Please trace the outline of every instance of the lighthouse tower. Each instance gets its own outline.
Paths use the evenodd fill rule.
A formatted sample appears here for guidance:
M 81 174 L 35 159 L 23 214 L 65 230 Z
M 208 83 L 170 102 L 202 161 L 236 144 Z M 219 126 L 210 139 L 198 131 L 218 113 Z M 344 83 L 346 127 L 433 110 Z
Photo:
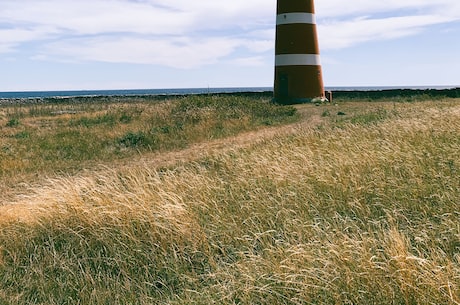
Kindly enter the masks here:
M 314 5 L 313 0 L 277 0 L 276 42 L 275 45 L 275 67 L 274 98 L 276 102 L 288 104 L 302 103 L 311 101 L 316 98 L 324 98 L 324 89 L 320 59 Z

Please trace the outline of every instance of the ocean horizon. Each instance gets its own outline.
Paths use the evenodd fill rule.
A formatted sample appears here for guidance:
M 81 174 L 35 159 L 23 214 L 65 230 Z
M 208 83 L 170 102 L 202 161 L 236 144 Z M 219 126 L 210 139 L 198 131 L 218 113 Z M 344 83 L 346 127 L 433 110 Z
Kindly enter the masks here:
M 178 95 L 201 94 L 237 93 L 250 92 L 268 92 L 273 91 L 273 87 L 229 87 L 227 88 L 186 88 L 164 89 L 126 89 L 104 90 L 73 90 L 51 91 L 12 91 L 0 92 L 0 99 L 22 99 L 45 98 L 60 98 L 102 96 L 128 96 L 151 95 Z M 325 91 L 364 91 L 387 90 L 402 90 L 406 89 L 421 90 L 431 89 L 436 90 L 451 89 L 458 88 L 455 86 L 347 86 L 339 86 L 335 87 L 326 87 Z

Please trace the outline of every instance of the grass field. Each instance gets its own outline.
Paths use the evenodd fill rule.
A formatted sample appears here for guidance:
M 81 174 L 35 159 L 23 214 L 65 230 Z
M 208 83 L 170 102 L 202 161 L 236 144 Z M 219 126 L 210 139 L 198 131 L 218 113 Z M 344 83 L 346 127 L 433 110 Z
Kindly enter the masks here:
M 89 104 L 62 104 L 0 107 L 1 144 L 0 269 L 0 304 L 460 304 L 460 104 L 458 99 L 419 100 L 398 98 L 366 102 L 341 100 L 335 105 L 276 106 L 263 99 L 224 97 L 200 97 L 153 103 L 145 101 Z
M 277 107 L 262 99 L 254 98 L 220 96 L 190 96 L 164 101 L 160 101 L 154 97 L 135 97 L 129 98 L 58 100 L 52 103 L 27 105 L 0 106 L 0 179 L 4 182 L 0 189 L 1 193 L 6 193 L 5 187 L 15 186 L 36 176 L 51 175 L 57 173 L 70 174 L 102 164 L 111 164 L 120 160 L 122 162 L 150 152 L 163 152 L 184 149 L 195 143 L 226 137 L 262 127 L 292 122 L 297 119 L 296 110 L 291 107 Z

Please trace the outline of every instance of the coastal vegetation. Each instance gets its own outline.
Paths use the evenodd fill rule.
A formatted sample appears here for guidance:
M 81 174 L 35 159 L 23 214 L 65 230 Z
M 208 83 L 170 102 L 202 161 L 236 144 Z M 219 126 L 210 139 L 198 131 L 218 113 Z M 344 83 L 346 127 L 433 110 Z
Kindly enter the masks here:
M 337 104 L 282 106 L 271 104 L 268 98 L 209 96 L 166 100 L 159 103 L 144 100 L 73 104 L 65 103 L 0 107 L 1 200 L 0 213 L 0 304 L 460 304 L 460 153 L 460 104 L 458 99 L 383 99 L 370 102 L 337 100 Z
M 153 96 L 149 97 L 53 99 L 47 103 L 3 105 L 0 109 L 0 178 L 4 179 L 3 188 L 16 185 L 32 175 L 52 175 L 58 172 L 68 174 L 102 164 L 111 164 L 117 161 L 124 161 L 146 153 L 171 151 L 183 149 L 195 143 L 226 137 L 265 126 L 269 126 L 294 122 L 297 118 L 295 108 L 277 106 L 262 98 L 219 96 L 192 96 L 162 101 Z

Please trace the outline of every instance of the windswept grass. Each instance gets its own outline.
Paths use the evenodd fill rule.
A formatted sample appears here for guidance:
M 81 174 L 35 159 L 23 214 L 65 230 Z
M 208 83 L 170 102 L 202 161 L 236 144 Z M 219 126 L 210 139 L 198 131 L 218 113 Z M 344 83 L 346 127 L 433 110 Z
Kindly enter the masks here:
M 292 131 L 241 149 L 235 149 L 171 167 L 155 168 L 147 163 L 135 164 L 129 168 L 111 168 L 86 174 L 58 178 L 18 199 L 15 204 L 1 207 L 0 226 L 0 304 L 11 304 L 460 304 L 460 298 L 460 160 L 460 106 L 456 100 L 395 105 L 361 105 L 315 107 L 308 105 L 299 107 L 299 112 L 309 110 L 330 119 L 314 125 L 300 125 Z M 360 112 L 353 111 L 353 107 L 363 107 Z M 340 110 L 347 115 L 336 115 Z
M 57 172 L 71 173 L 100 164 L 109 164 L 115 161 L 129 159 L 150 152 L 161 152 L 182 149 L 192 144 L 225 137 L 271 125 L 275 126 L 297 121 L 296 108 L 271 104 L 268 99 L 259 98 L 220 96 L 188 96 L 161 102 L 150 97 L 140 97 L 124 101 L 95 99 L 84 102 L 66 100 L 49 104 L 17 105 L 0 106 L 0 178 L 8 182 L 5 178 L 36 175 L 51 175 Z M 21 181 L 16 178 L 10 185 L 16 185 Z

